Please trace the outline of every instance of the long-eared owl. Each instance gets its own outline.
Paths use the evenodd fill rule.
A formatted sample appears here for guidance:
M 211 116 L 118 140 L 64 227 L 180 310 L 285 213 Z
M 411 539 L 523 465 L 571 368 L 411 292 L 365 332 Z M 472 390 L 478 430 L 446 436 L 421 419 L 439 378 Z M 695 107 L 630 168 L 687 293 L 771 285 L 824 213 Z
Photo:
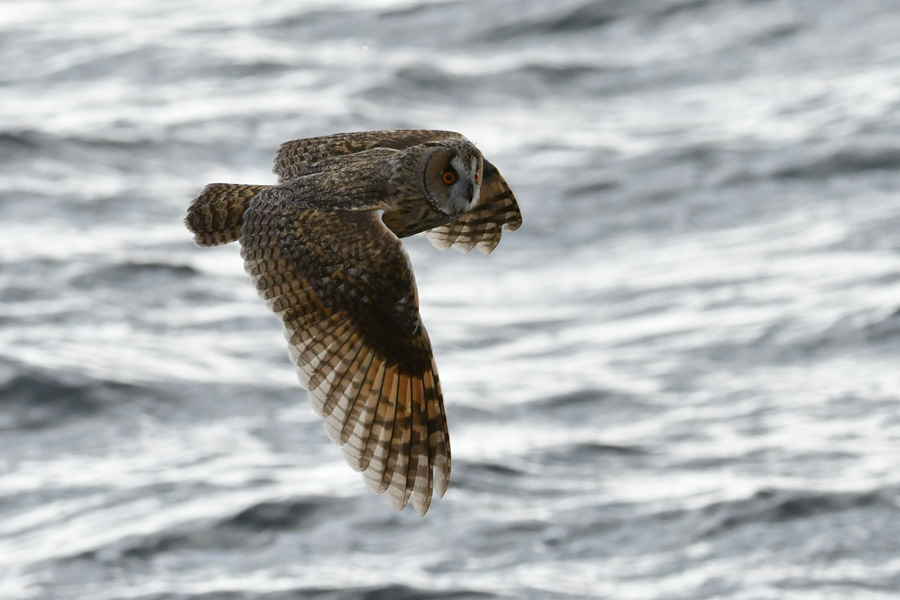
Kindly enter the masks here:
M 515 231 L 522 221 L 517 202 L 502 176 L 469 140 L 454 132 L 429 130 L 396 130 L 348 133 L 290 141 L 279 147 L 273 169 L 280 179 L 276 185 L 209 184 L 191 204 L 185 222 L 200 247 L 240 241 L 243 261 L 261 296 L 283 322 L 291 358 L 331 439 L 342 447 L 349 465 L 364 473 L 367 484 L 401 510 L 410 500 L 419 514 L 427 512 L 434 489 L 440 497 L 447 489 L 451 466 L 450 447 L 442 395 L 429 337 L 420 319 L 417 293 L 411 265 L 399 239 L 423 231 L 436 247 L 491 252 L 499 242 L 503 228 Z

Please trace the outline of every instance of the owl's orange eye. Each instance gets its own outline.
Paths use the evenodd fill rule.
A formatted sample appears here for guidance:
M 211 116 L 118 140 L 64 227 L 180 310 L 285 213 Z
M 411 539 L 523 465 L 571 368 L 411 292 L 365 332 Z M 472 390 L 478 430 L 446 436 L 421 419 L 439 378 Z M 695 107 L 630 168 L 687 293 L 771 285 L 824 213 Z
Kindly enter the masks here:
M 443 172 L 442 178 L 443 182 L 448 185 L 454 183 L 456 180 L 456 173 L 450 170 Z

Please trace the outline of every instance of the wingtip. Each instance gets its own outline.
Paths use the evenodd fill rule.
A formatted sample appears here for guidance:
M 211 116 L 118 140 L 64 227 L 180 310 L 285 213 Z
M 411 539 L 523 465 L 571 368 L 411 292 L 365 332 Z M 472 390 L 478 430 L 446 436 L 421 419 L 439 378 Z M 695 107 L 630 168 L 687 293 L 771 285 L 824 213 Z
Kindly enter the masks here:
M 450 475 L 450 465 L 449 460 L 443 457 L 436 457 L 435 462 L 435 466 L 434 491 L 438 498 L 442 498 L 445 494 L 448 487 Z
M 522 224 L 522 219 L 520 214 L 518 219 L 504 223 L 503 228 L 508 231 L 514 231 L 520 228 Z
M 430 500 L 423 502 L 413 502 L 413 507 L 415 511 L 420 517 L 424 517 L 428 510 L 430 506 Z

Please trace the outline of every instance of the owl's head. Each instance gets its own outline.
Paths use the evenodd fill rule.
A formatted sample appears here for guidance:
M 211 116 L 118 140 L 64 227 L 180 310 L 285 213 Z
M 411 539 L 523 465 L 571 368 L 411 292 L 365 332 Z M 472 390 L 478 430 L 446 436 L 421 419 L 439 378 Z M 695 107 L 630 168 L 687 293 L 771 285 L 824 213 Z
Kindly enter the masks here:
M 471 209 L 479 199 L 483 165 L 482 154 L 472 143 L 464 139 L 448 139 L 424 144 L 425 150 L 423 155 L 424 167 L 424 186 L 427 197 L 437 210 L 447 215 L 459 215 Z

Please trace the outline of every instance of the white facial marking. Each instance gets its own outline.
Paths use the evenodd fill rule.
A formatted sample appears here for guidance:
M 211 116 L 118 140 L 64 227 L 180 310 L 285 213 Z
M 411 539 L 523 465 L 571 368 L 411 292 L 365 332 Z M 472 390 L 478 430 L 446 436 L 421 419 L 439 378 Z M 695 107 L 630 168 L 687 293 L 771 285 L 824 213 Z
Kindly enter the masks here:
M 478 178 L 478 160 L 476 156 L 471 159 L 470 179 L 473 183 L 474 187 L 470 208 L 476 204 L 480 198 L 480 190 L 481 182 Z
M 473 159 L 473 162 L 469 165 L 464 164 L 457 154 L 451 159 L 450 164 L 455 170 L 459 176 L 457 180 L 450 188 L 448 192 L 448 207 L 451 211 L 451 214 L 460 214 L 470 209 L 478 199 L 480 188 L 479 184 L 474 181 L 477 173 L 477 159 Z M 469 192 L 470 186 L 472 190 L 471 197 Z

